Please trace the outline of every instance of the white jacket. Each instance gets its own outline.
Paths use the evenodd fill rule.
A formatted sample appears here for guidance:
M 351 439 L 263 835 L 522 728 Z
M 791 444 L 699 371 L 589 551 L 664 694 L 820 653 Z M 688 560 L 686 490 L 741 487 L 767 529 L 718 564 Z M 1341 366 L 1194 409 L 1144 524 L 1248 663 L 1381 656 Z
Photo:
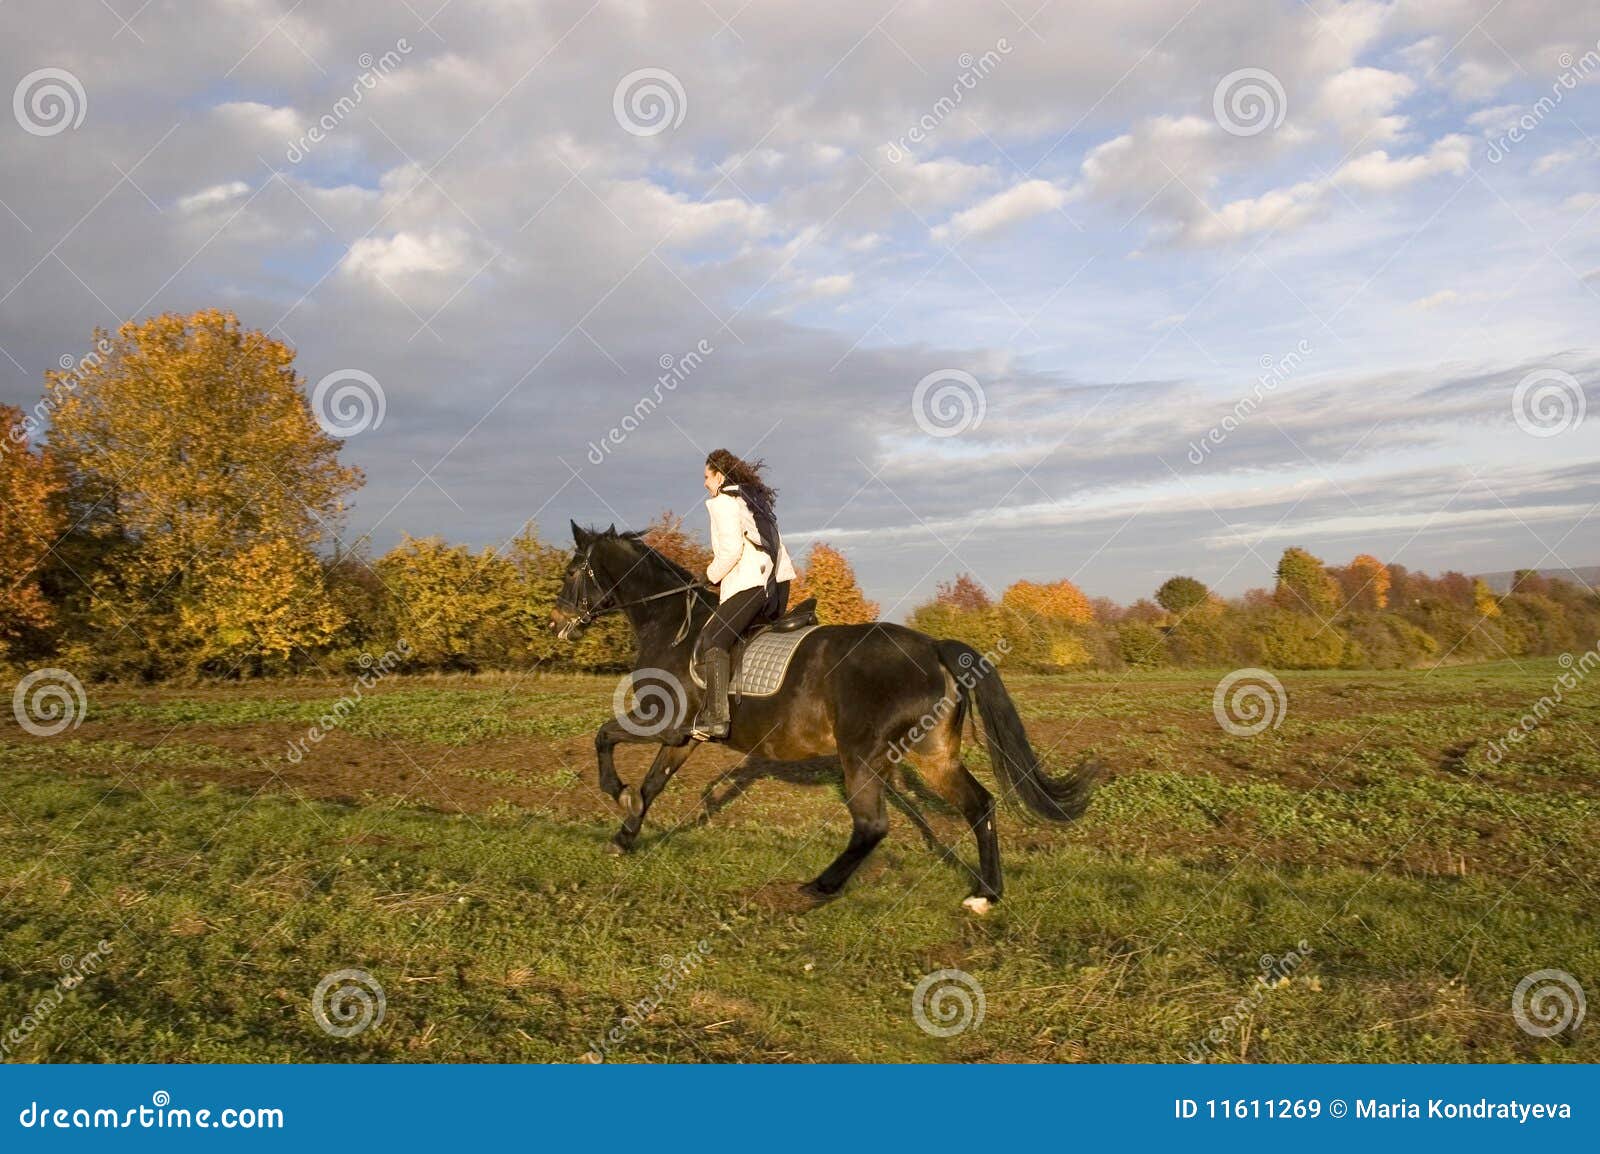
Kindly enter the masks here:
M 742 498 L 722 492 L 705 502 L 710 518 L 713 558 L 707 568 L 706 576 L 711 583 L 720 585 L 720 601 L 726 601 L 735 594 L 747 589 L 765 586 L 772 562 L 761 549 L 759 533 L 750 510 Z M 793 581 L 795 572 L 786 549 L 780 541 L 776 581 Z

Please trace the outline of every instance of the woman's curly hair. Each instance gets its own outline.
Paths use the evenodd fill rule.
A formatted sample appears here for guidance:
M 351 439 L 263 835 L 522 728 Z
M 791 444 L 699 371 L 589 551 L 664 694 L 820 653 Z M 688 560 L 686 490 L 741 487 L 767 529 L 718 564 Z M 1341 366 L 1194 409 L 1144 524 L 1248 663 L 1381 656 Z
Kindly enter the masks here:
M 727 450 L 719 448 L 708 454 L 705 464 L 723 475 L 726 481 L 754 491 L 765 498 L 768 504 L 774 503 L 777 493 L 762 478 L 765 462 L 759 459 L 749 463 Z

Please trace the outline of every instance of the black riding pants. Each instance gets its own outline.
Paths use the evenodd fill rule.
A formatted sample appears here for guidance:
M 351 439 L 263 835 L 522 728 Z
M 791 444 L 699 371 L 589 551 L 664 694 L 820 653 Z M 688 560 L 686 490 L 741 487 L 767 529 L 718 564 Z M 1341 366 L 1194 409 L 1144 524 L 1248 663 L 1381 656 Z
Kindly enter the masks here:
M 756 587 L 738 592 L 719 605 L 704 628 L 702 650 L 719 649 L 730 650 L 749 627 L 765 614 L 767 607 L 767 595 L 765 587 Z M 777 584 L 777 607 L 773 617 L 781 616 L 786 609 L 790 583 L 786 581 Z

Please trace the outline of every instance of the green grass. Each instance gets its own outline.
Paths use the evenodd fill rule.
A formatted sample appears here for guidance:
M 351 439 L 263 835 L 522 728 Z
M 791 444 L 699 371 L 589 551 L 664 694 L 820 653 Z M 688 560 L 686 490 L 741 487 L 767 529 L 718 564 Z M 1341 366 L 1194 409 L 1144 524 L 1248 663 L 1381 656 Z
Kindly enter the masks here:
M 800 914 L 771 899 L 830 860 L 848 832 L 836 785 L 765 782 L 706 822 L 694 823 L 703 778 L 674 784 L 632 858 L 603 854 L 614 825 L 572 774 L 534 799 L 473 793 L 472 813 L 445 813 L 420 792 L 339 805 L 286 776 L 250 789 L 202 782 L 260 762 L 229 745 L 260 733 L 264 745 L 317 719 L 343 688 L 92 691 L 90 721 L 69 736 L 0 745 L 0 1037 L 39 1005 L 61 976 L 60 960 L 111 943 L 110 957 L 5 1056 L 22 1061 L 575 1061 L 658 984 L 661 960 L 705 946 L 705 961 L 611 1052 L 611 1060 L 936 1061 L 1180 1061 L 1214 1029 L 1213 1061 L 1598 1061 L 1593 1031 L 1540 1040 L 1517 1029 L 1510 993 L 1528 972 L 1561 968 L 1600 992 L 1600 754 L 1594 692 L 1575 699 L 1498 765 L 1485 760 L 1484 745 L 1548 690 L 1554 662 L 1411 673 L 1285 675 L 1291 708 L 1282 727 L 1252 739 L 1228 738 L 1210 718 L 1211 673 L 1011 679 L 1036 741 L 1060 765 L 1091 749 L 1115 769 L 1079 827 L 1057 831 L 1003 819 L 1008 897 L 984 920 L 961 911 L 962 882 L 902 820 L 838 901 Z M 612 679 L 570 678 L 543 683 L 398 682 L 367 699 L 338 732 L 349 757 L 396 741 L 427 754 L 441 782 L 556 782 L 608 708 Z M 383 1023 L 346 1039 L 328 1036 L 312 1018 L 312 992 L 324 975 L 351 967 L 369 972 L 386 991 Z M 927 1035 L 912 1017 L 912 990 L 926 973 L 963 970 L 984 990 L 983 1024 L 946 1040 Z M 1309 952 L 1281 984 L 1259 988 L 1262 955 L 1280 958 L 1303 940 Z M 523 775 L 490 757 L 510 742 L 539 763 Z

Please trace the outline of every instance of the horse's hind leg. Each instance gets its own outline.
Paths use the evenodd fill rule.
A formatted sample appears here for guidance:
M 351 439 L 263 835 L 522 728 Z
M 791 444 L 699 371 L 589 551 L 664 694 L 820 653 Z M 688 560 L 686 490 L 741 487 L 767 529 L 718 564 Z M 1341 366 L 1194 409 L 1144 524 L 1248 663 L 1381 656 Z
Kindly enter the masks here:
M 972 830 L 978 845 L 979 865 L 976 890 L 965 904 L 980 913 L 987 908 L 987 903 L 999 900 L 1003 887 L 998 841 L 995 825 L 995 802 L 993 797 L 960 760 L 958 748 L 947 746 L 930 754 L 919 751 L 917 767 L 925 782 L 941 797 L 960 810 Z
M 864 759 L 842 754 L 846 799 L 852 818 L 852 833 L 846 848 L 816 879 L 801 888 L 811 897 L 826 898 L 837 894 L 865 858 L 887 833 L 888 821 L 883 792 L 883 783 L 876 769 Z

